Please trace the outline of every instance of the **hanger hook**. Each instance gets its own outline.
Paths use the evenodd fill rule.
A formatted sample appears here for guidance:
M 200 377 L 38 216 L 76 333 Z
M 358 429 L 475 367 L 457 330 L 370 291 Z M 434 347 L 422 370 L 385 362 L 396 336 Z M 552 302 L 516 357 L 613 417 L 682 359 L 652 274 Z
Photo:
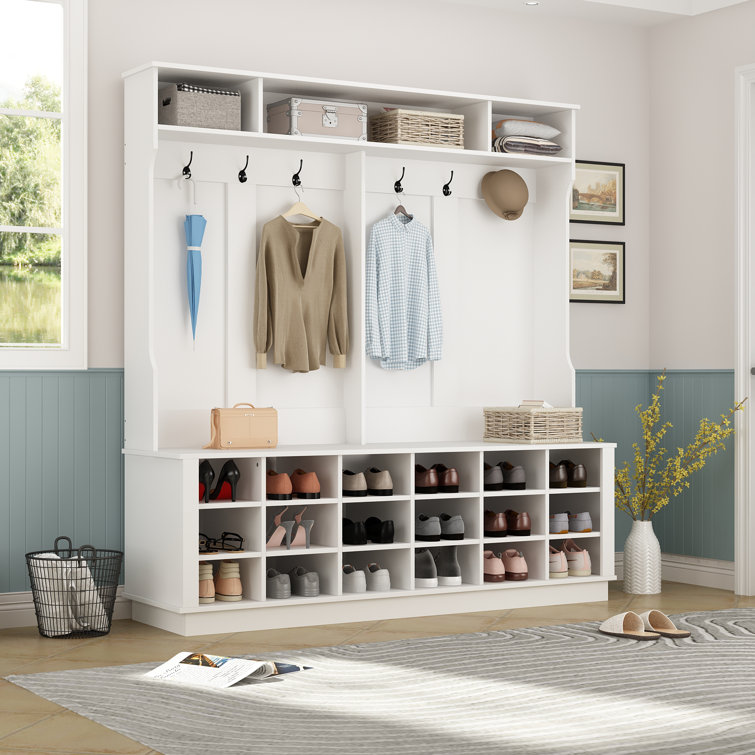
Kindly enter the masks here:
M 246 162 L 243 168 L 239 171 L 238 175 L 238 179 L 241 183 L 245 183 L 247 180 L 246 169 L 249 164 L 249 154 L 246 157 Z
M 299 169 L 292 177 L 292 184 L 296 187 L 300 186 L 301 184 L 300 174 L 302 170 L 303 164 L 303 159 L 300 159 L 300 164 Z
M 401 183 L 404 177 L 405 173 L 405 166 L 402 166 L 402 172 L 401 176 L 394 184 L 394 190 L 397 194 L 403 192 L 403 188 Z
M 191 173 L 190 166 L 193 159 L 193 151 L 190 151 L 190 159 L 188 163 L 183 167 L 182 174 L 186 179 L 190 179 L 192 174 Z
M 451 176 L 449 180 L 446 184 L 444 184 L 442 191 L 444 196 L 449 196 L 453 193 L 452 192 L 450 188 L 450 184 L 453 179 L 453 177 L 454 173 L 452 169 L 451 174 Z

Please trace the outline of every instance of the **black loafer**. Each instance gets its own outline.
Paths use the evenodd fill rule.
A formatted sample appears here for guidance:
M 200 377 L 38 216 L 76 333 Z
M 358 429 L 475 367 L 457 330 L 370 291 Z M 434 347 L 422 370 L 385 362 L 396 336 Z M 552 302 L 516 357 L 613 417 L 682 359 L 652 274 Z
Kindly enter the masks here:
M 364 522 L 354 522 L 347 518 L 342 518 L 343 538 L 343 544 L 348 545 L 363 545 L 367 544 L 367 536 Z
M 393 520 L 388 520 L 382 521 L 375 517 L 370 517 L 366 519 L 364 524 L 366 529 L 367 537 L 372 543 L 387 544 L 394 542 L 394 524 Z

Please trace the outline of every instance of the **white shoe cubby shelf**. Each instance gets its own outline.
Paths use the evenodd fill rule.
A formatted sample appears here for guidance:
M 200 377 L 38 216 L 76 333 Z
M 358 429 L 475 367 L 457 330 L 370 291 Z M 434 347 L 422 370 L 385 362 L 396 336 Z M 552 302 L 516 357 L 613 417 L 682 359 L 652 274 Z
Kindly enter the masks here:
M 181 634 L 190 634 L 472 610 L 480 610 L 602 599 L 613 574 L 613 447 L 609 444 L 543 447 L 467 443 L 417 446 L 320 448 L 312 446 L 261 451 L 237 451 L 231 456 L 221 451 L 172 450 L 148 455 L 130 451 L 126 482 L 132 493 L 127 520 L 127 534 L 139 542 L 126 564 L 127 595 L 134 601 L 134 617 Z M 243 589 L 242 601 L 198 604 L 198 561 L 239 560 Z M 464 583 L 460 586 L 414 589 L 414 551 L 456 546 Z M 217 471 L 228 458 L 233 458 L 241 472 L 237 501 L 198 502 L 198 464 L 206 457 Z M 266 469 L 290 473 L 297 468 L 316 472 L 321 486 L 321 499 L 265 500 Z M 266 578 L 269 567 L 285 573 L 298 565 L 319 572 L 321 595 L 314 598 L 266 599 Z M 559 543 L 567 537 L 575 537 L 591 553 L 592 576 L 548 579 L 548 544 Z M 266 549 L 266 534 L 274 516 L 287 506 L 286 519 L 306 508 L 305 518 L 314 520 L 310 548 L 277 546 Z M 487 548 L 497 553 L 507 548 L 519 549 L 528 561 L 529 579 L 486 584 L 483 574 L 483 553 Z M 341 493 L 342 470 L 358 472 L 373 466 L 390 471 L 394 484 L 393 496 L 348 497 Z M 363 522 L 369 515 L 394 521 L 395 537 L 391 544 L 342 545 L 342 517 Z M 458 468 L 461 486 L 460 493 L 414 494 L 414 464 L 430 467 L 437 462 Z M 375 561 L 390 571 L 391 592 L 343 593 L 342 568 L 346 563 L 360 569 Z M 527 537 L 486 538 L 483 532 L 483 511 L 526 510 L 532 519 L 532 534 Z M 417 515 L 461 514 L 465 525 L 464 540 L 415 541 L 415 524 Z M 528 480 L 526 490 L 485 492 L 483 488 L 484 463 L 494 465 L 501 461 L 524 465 Z M 588 472 L 588 488 L 549 489 L 548 463 L 566 458 L 585 465 Z M 548 514 L 565 511 L 589 511 L 595 531 L 589 533 L 548 536 Z M 198 532 L 217 538 L 223 531 L 235 532 L 245 537 L 245 553 L 204 555 L 198 553 Z M 148 520 L 137 535 L 131 529 Z M 158 507 L 154 491 L 161 490 Z

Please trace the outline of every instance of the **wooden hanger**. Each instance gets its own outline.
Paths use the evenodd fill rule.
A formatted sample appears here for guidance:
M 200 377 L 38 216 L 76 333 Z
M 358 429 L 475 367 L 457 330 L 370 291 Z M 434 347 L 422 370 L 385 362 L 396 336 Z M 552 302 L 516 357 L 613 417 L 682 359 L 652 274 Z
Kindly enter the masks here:
M 406 216 L 407 218 L 411 220 L 413 219 L 413 215 L 408 213 L 406 209 L 403 204 L 399 204 L 394 211 L 394 215 L 402 214 Z
M 291 224 L 299 227 L 312 227 L 319 224 L 323 218 L 315 213 L 302 202 L 297 200 L 286 212 L 282 214 L 282 217 L 287 218 L 298 215 L 308 217 L 316 221 L 314 224 Z

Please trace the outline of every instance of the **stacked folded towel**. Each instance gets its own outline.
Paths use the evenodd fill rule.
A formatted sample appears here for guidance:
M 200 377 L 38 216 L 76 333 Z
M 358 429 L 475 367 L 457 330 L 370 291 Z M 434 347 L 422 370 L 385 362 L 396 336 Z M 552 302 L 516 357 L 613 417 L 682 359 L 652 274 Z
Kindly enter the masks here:
M 531 121 L 516 119 L 504 119 L 493 124 L 493 133 L 492 150 L 496 152 L 521 153 L 543 155 L 556 155 L 563 147 L 551 140 L 562 132 L 547 124 Z

